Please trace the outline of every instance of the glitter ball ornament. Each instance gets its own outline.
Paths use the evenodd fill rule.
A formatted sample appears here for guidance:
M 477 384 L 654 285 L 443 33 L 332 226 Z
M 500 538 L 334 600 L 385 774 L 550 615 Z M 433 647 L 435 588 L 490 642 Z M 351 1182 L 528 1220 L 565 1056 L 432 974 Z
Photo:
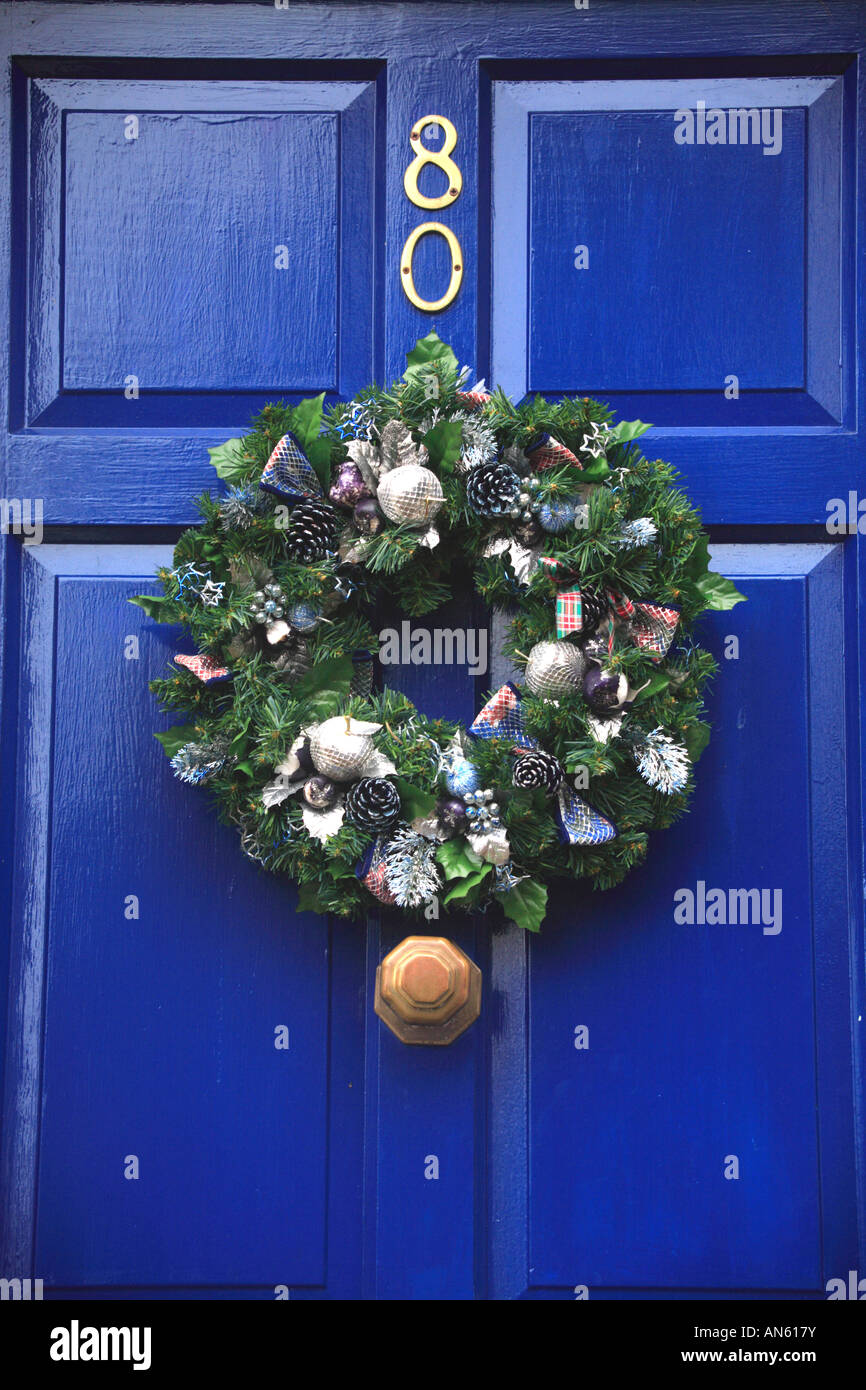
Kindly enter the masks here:
M 575 516 L 574 504 L 571 500 L 551 497 L 542 503 L 538 511 L 538 520 L 544 531 L 554 534 L 558 534 L 564 531 L 573 524 Z
M 302 564 L 316 563 L 336 547 L 338 531 L 337 515 L 330 503 L 312 499 L 298 504 L 291 512 L 285 534 L 286 550 L 293 559 Z
M 360 828 L 375 833 L 386 832 L 399 818 L 401 807 L 400 795 L 393 783 L 385 778 L 363 778 L 348 790 L 345 800 L 346 818 Z
M 329 491 L 329 498 L 334 505 L 351 510 L 360 500 L 372 496 L 356 463 L 351 460 L 346 460 L 339 465 L 336 478 Z
M 551 794 L 558 790 L 563 781 L 563 770 L 557 759 L 551 755 L 539 750 L 528 752 L 516 758 L 513 771 L 513 782 L 516 787 L 527 789 L 540 788 Z
M 376 535 L 381 531 L 384 525 L 384 518 L 374 498 L 368 497 L 361 499 L 353 509 L 353 521 L 359 532 L 364 535 Z
M 583 694 L 590 707 L 598 712 L 621 708 L 627 701 L 629 688 L 627 678 L 622 674 L 594 666 L 587 671 L 583 681 Z
M 310 632 L 316 627 L 320 616 L 319 610 L 311 604 L 304 602 L 299 602 L 289 606 L 286 613 L 289 624 L 299 632 Z
M 310 751 L 313 762 L 318 772 L 338 782 L 351 781 L 362 776 L 366 766 L 375 751 L 373 740 L 369 733 L 358 731 L 358 722 L 347 716 L 336 716 L 323 722 L 310 734 Z M 362 730 L 370 726 L 360 725 Z
M 515 539 L 525 546 L 530 548 L 538 545 L 544 534 L 543 530 L 537 518 L 533 517 L 528 520 L 522 521 L 515 527 L 514 532 Z
M 586 668 L 585 657 L 578 647 L 564 640 L 554 641 L 545 641 L 535 644 L 530 651 L 525 674 L 526 683 L 533 694 L 546 697 L 554 697 L 569 693 L 578 688 Z
M 448 790 L 456 796 L 462 797 L 469 793 L 474 793 L 480 786 L 480 776 L 476 767 L 467 759 L 460 757 L 455 760 L 447 772 L 445 780 Z
M 388 519 L 398 524 L 416 525 L 432 522 L 444 502 L 444 494 L 439 480 L 431 470 L 417 464 L 407 464 L 389 471 L 380 481 L 377 490 L 377 498 L 380 508 Z
M 473 511 L 482 516 L 491 517 L 507 514 L 518 500 L 521 490 L 520 476 L 507 464 L 500 461 L 476 466 L 466 476 L 466 498 Z
M 338 791 L 334 781 L 322 775 L 314 775 L 305 782 L 302 793 L 304 800 L 312 809 L 319 810 L 329 809 L 337 799 Z
M 456 798 L 445 798 L 438 801 L 436 807 L 436 821 L 439 828 L 450 837 L 461 833 L 466 828 L 467 822 L 466 809 L 462 801 Z

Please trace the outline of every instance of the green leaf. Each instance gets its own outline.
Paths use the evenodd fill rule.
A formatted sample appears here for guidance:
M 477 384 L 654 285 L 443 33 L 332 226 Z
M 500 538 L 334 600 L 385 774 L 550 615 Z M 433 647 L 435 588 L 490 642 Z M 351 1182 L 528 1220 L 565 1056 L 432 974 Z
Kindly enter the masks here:
M 440 361 L 452 368 L 456 374 L 458 367 L 457 359 L 452 349 L 440 339 L 434 331 L 417 341 L 414 347 L 407 355 L 407 370 L 403 373 L 404 380 L 409 381 L 416 375 L 419 368 L 423 368 L 434 362 Z
M 409 821 L 413 820 L 418 817 L 426 817 L 432 814 L 436 806 L 436 797 L 415 786 L 407 780 L 396 776 L 393 780 L 400 794 L 404 818 Z
M 249 720 L 245 720 L 235 737 L 230 744 L 227 752 L 229 756 L 240 757 L 245 753 L 248 745 L 248 734 Z
M 698 760 L 710 741 L 711 729 L 707 724 L 697 722 L 689 728 L 684 737 L 684 742 L 690 759 L 693 763 Z
M 656 671 L 651 675 L 647 684 L 639 692 L 632 703 L 637 704 L 649 699 L 663 689 L 669 686 L 671 678 L 669 673 L 664 671 Z
M 324 397 L 325 393 L 321 392 L 318 396 L 301 401 L 292 411 L 292 429 L 302 447 L 306 450 L 318 438 L 321 428 Z
M 633 421 L 621 421 L 609 431 L 617 443 L 629 442 L 639 437 L 651 429 L 652 425 L 638 420 Z
M 518 926 L 533 932 L 538 931 L 545 915 L 547 904 L 547 887 L 527 878 L 505 893 L 496 895 L 501 903 L 505 912 Z
M 293 693 L 310 705 L 313 718 L 323 720 L 336 713 L 339 707 L 348 697 L 354 670 L 351 657 L 341 656 L 327 659 L 316 664 L 297 682 Z
M 166 731 L 155 733 L 155 737 L 162 745 L 167 757 L 171 758 L 186 744 L 196 739 L 196 730 L 194 724 L 184 724 L 186 725 L 175 726 Z
M 220 478 L 232 485 L 244 480 L 250 471 L 250 461 L 244 458 L 244 441 L 240 438 L 232 438 L 219 446 L 208 449 L 212 464 Z
M 428 451 L 431 467 L 437 472 L 450 471 L 453 465 L 460 458 L 462 443 L 462 425 L 459 420 L 453 421 L 441 420 L 422 439 Z
M 739 602 L 747 601 L 746 596 L 739 592 L 731 580 L 714 572 L 708 572 L 695 580 L 695 587 L 704 600 L 706 607 L 712 610 L 729 610 Z
M 436 859 L 443 868 L 446 880 L 464 878 L 475 873 L 483 862 L 480 857 L 462 838 L 443 842 L 436 851 Z
M 298 911 L 308 911 L 320 914 L 328 910 L 320 903 L 318 887 L 315 883 L 308 882 L 300 885 L 298 896 Z
M 487 875 L 491 872 L 492 866 L 485 863 L 478 869 L 455 882 L 442 899 L 444 906 L 454 901 L 464 900 L 472 894 L 479 886 Z
M 256 774 L 254 769 L 249 762 L 244 760 L 236 763 L 231 770 L 234 772 L 240 772 L 252 779 Z
M 598 482 L 609 476 L 611 470 L 605 459 L 602 458 L 592 459 L 589 463 L 584 464 L 580 476 L 580 483 Z
M 148 617 L 158 622 L 171 622 L 176 620 L 171 617 L 161 613 L 161 606 L 175 601 L 166 596 L 137 595 L 129 598 L 128 602 L 140 607 Z
M 316 474 L 324 492 L 327 493 L 331 480 L 331 469 L 330 465 L 331 453 L 331 443 L 326 437 L 318 437 L 306 446 L 306 454 Z

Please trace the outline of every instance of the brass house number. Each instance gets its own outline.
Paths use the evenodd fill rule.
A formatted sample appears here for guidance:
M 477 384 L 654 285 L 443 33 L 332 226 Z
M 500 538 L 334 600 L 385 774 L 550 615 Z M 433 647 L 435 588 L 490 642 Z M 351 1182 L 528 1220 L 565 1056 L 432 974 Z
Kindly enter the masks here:
M 401 282 L 407 296 L 413 305 L 424 312 L 435 312 L 446 308 L 455 298 L 462 282 L 463 258 L 459 240 L 451 229 L 439 222 L 429 221 L 418 226 L 409 234 L 401 253 Z M 457 131 L 452 122 L 441 115 L 428 115 L 414 125 L 410 135 L 410 144 L 416 154 L 404 173 L 404 188 L 407 196 L 414 205 L 427 209 L 438 209 L 451 205 L 462 191 L 462 173 L 451 157 L 457 143 Z M 435 233 L 445 238 L 451 257 L 451 277 L 445 294 L 437 301 L 426 301 L 419 296 L 414 283 L 412 266 L 415 247 L 423 236 Z M 447 191 L 436 197 L 429 197 L 421 193 L 418 187 L 418 177 L 425 164 L 432 164 L 443 170 L 448 181 Z M 438 126 L 445 134 L 441 150 L 431 151 L 421 144 L 422 129 L 429 125 Z

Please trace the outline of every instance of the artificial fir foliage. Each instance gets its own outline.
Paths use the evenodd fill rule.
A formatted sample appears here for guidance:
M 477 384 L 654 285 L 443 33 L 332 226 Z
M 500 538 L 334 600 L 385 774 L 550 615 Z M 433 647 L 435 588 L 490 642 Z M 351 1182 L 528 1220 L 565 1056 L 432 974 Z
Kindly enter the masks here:
M 159 572 L 162 594 L 134 599 L 153 620 L 184 625 L 198 654 L 151 684 L 162 706 L 185 721 L 158 736 L 179 779 L 207 787 L 223 819 L 239 828 L 242 850 L 263 867 L 298 882 L 300 908 L 355 917 L 369 911 L 374 898 L 423 916 L 434 895 L 442 905 L 468 909 L 495 901 L 518 925 L 537 930 L 546 909 L 546 881 L 583 877 L 602 890 L 618 884 L 647 854 L 649 832 L 672 825 L 688 806 L 695 762 L 709 739 L 701 702 L 716 663 L 690 636 L 694 621 L 707 608 L 728 608 L 741 599 L 731 582 L 710 571 L 706 537 L 669 464 L 644 457 L 636 442 L 647 427 L 636 421 L 614 424 L 605 406 L 583 397 L 550 402 L 536 396 L 517 406 L 502 392 L 472 386 L 450 349 L 431 333 L 411 351 L 403 379 L 388 389 L 372 386 L 323 414 L 323 399 L 265 405 L 248 435 L 209 451 L 224 491 L 197 499 L 202 523 L 180 536 L 171 568 Z M 412 616 L 431 612 L 452 597 L 454 579 L 469 564 L 481 599 L 510 616 L 503 650 L 529 679 L 493 692 L 468 729 L 420 714 L 405 696 L 372 681 L 377 641 L 371 615 L 383 599 Z

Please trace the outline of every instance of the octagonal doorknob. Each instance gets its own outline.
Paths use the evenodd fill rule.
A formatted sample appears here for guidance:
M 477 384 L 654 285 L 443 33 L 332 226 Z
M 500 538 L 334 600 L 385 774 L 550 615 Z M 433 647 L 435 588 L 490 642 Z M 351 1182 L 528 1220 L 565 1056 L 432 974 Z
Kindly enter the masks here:
M 455 1040 L 480 1014 L 482 972 L 453 942 L 441 937 L 409 936 L 386 956 L 377 969 L 374 1011 L 400 1040 L 408 1044 L 446 1045 Z

